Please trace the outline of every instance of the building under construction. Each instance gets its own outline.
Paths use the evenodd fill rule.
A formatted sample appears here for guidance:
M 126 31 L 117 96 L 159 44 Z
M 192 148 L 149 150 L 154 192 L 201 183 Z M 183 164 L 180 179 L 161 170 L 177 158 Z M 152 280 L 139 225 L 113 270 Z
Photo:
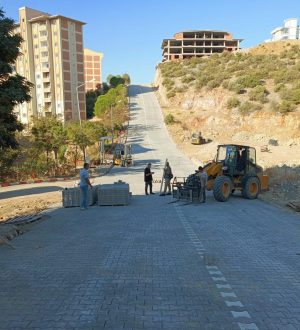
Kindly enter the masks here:
M 164 39 L 162 43 L 162 47 L 163 52 L 162 54 L 163 58 L 162 62 L 195 57 L 208 56 L 217 53 L 229 52 L 236 51 L 240 49 L 240 44 L 244 39 L 233 39 L 232 34 L 224 31 L 212 30 L 196 30 L 192 31 L 180 32 L 176 33 L 172 39 Z

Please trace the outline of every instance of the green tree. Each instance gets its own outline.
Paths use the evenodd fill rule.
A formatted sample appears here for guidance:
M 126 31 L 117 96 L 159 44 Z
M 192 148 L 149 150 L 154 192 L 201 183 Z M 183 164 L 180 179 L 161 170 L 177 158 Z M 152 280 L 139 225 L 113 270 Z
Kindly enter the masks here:
M 106 79 L 107 83 L 110 84 L 110 80 L 114 77 L 112 74 L 109 74 Z
M 46 153 L 46 159 L 48 167 L 49 165 L 49 157 L 51 152 L 53 152 L 54 159 L 55 163 L 55 173 L 58 166 L 58 158 L 59 154 L 62 159 L 62 153 L 66 151 L 65 149 L 65 145 L 67 141 L 67 135 L 66 131 L 63 126 L 62 122 L 54 116 L 50 117 L 34 118 L 33 122 L 33 126 L 31 130 L 32 134 L 34 138 L 34 144 L 37 149 Z
M 14 25 L 14 21 L 6 17 L 2 9 L 0 9 L 0 170 L 5 167 L 10 166 L 14 158 L 12 149 L 16 149 L 18 145 L 15 132 L 23 130 L 23 125 L 18 121 L 16 116 L 13 111 L 15 106 L 24 102 L 29 102 L 31 98 L 30 93 L 30 88 L 33 86 L 25 78 L 17 74 L 12 76 L 13 66 L 20 53 L 19 47 L 20 47 L 22 40 L 21 36 L 13 33 Z
M 124 84 L 124 80 L 121 76 L 117 75 L 119 76 L 114 76 L 110 79 L 110 83 L 111 87 L 115 87 L 121 84 Z
M 127 85 L 128 85 L 132 82 L 131 81 L 129 74 L 125 73 L 122 75 L 123 81 L 124 79 L 124 84 Z
M 75 122 L 70 123 L 66 126 L 67 134 L 69 141 L 80 148 L 83 154 L 84 162 L 86 158 L 86 151 L 87 147 L 92 145 L 99 141 L 100 137 L 104 136 L 106 135 L 106 131 L 101 123 L 97 122 L 83 121 L 81 128 L 79 123 Z M 76 162 L 75 165 L 76 168 Z

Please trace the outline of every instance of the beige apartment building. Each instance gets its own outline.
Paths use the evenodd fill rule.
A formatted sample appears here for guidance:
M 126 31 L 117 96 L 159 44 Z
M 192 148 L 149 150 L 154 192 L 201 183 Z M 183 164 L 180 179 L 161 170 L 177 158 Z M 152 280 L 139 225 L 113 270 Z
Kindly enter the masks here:
M 217 53 L 229 52 L 236 51 L 240 49 L 240 44 L 243 39 L 233 39 L 232 34 L 224 31 L 212 30 L 197 30 L 193 31 L 189 31 L 176 33 L 172 39 L 164 39 L 161 47 L 163 51 L 162 54 L 163 58 L 162 62 L 195 57 L 208 56 Z
M 54 16 L 35 10 L 25 7 L 19 8 L 19 22 L 15 27 L 15 33 L 20 33 L 24 41 L 21 46 L 21 53 L 16 62 L 16 72 L 25 77 L 36 86 L 32 90 L 32 102 L 20 104 L 15 110 L 21 123 L 30 123 L 33 117 L 40 116 L 55 115 L 63 121 L 74 120 L 79 120 L 79 112 L 82 120 L 86 118 L 86 110 L 84 80 L 83 37 L 83 33 L 82 28 L 85 23 L 59 15 Z
M 103 53 L 90 50 L 91 49 L 84 49 L 84 67 L 85 83 L 86 81 L 85 87 L 85 91 L 95 90 L 98 87 L 96 86 L 102 83 L 101 72 L 102 74 L 102 65 Z

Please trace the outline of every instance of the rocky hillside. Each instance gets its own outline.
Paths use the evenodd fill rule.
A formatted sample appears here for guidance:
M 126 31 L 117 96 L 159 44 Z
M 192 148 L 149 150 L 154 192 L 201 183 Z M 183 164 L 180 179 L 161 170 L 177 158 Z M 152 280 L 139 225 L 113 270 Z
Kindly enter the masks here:
M 300 41 L 279 42 L 265 43 L 249 50 L 234 54 L 224 54 L 201 58 L 159 64 L 156 71 L 155 85 L 157 89 L 157 95 L 165 116 L 165 122 L 174 141 L 195 163 L 195 167 L 200 164 L 204 164 L 214 158 L 218 144 L 227 143 L 247 144 L 256 148 L 258 162 L 270 177 L 270 191 L 261 197 L 277 205 L 284 205 L 288 202 L 299 199 L 300 191 Z M 201 132 L 208 143 L 201 145 L 192 145 L 190 139 L 192 132 Z M 268 145 L 268 152 L 264 152 L 261 146 Z
M 296 41 L 263 44 L 246 52 L 222 54 L 204 58 L 196 58 L 174 62 L 163 63 L 158 66 L 156 74 L 155 84 L 158 88 L 158 95 L 162 106 L 173 115 L 177 123 L 181 123 L 182 135 L 186 137 L 193 131 L 201 131 L 205 137 L 213 140 L 231 140 L 235 142 L 245 142 L 257 144 L 265 144 L 270 143 L 286 146 L 300 145 L 300 42 Z

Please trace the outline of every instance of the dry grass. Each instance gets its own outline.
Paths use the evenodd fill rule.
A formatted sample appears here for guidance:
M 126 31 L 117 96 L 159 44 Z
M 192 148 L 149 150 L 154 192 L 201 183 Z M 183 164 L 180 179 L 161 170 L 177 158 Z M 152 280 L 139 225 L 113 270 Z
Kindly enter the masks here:
M 300 170 L 299 166 L 297 167 L 291 167 L 285 166 L 279 167 L 281 166 L 277 166 L 270 168 L 266 169 L 265 173 L 270 176 L 270 181 L 271 185 L 275 185 L 284 183 L 288 183 L 290 184 L 295 183 L 300 180 Z

